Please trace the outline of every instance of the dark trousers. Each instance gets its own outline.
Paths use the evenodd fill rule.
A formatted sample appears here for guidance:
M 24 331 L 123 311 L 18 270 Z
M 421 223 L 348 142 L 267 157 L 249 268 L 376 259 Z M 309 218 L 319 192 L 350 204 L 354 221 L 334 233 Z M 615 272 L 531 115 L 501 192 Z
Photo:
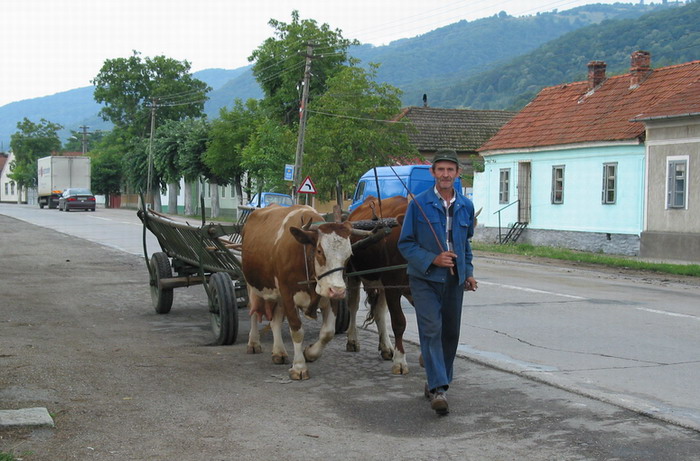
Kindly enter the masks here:
M 410 276 L 409 283 L 415 308 L 420 341 L 420 346 L 426 372 L 428 385 L 431 390 L 440 387 L 448 388 L 453 376 L 453 365 L 459 342 L 464 287 L 458 281 L 457 276 L 448 276 L 448 280 L 444 283 L 430 281 L 416 277 Z

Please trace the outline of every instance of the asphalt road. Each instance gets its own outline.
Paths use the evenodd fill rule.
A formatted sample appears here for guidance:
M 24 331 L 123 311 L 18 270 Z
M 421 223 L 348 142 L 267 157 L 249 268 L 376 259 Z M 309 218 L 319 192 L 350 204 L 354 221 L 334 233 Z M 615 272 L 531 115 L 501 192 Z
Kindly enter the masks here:
M 345 354 L 343 339 L 336 338 L 319 361 L 311 365 L 312 380 L 289 384 L 285 369 L 270 364 L 268 355 L 245 355 L 245 316 L 239 343 L 228 348 L 204 347 L 211 339 L 202 288 L 196 287 L 177 292 L 172 314 L 158 317 L 150 307 L 140 229 L 134 211 L 98 209 L 97 213 L 69 213 L 2 204 L 0 214 L 38 223 L 40 228 L 0 216 L 2 269 L 0 284 L 3 318 L 0 328 L 0 409 L 44 405 L 56 416 L 57 428 L 29 431 L 0 431 L 0 450 L 31 451 L 24 459 L 202 459 L 267 459 L 275 455 L 293 459 L 323 459 L 333 456 L 348 459 L 650 459 L 699 460 L 700 435 L 695 429 L 699 405 L 692 391 L 698 376 L 698 342 L 692 337 L 698 321 L 698 285 L 635 275 L 512 261 L 481 254 L 476 263 L 480 290 L 466 295 L 462 348 L 455 382 L 450 392 L 451 415 L 437 419 L 422 398 L 422 378 L 415 345 L 408 345 L 410 375 L 390 376 L 389 363 L 378 360 L 374 334 L 363 331 L 361 354 Z M 116 239 L 105 248 L 81 239 L 97 242 Z M 407 307 L 410 329 L 414 328 L 411 309 Z M 309 338 L 315 335 L 313 324 L 308 326 Z
M 604 270 L 494 255 L 477 255 L 475 263 L 480 289 L 475 293 L 466 293 L 463 320 L 460 354 L 467 358 L 554 385 L 689 428 L 700 431 L 700 399 L 697 395 L 697 386 L 700 381 L 700 340 L 697 333 L 700 322 L 700 280 L 634 273 L 622 270 Z M 62 213 L 30 206 L 0 205 L 0 212 L 45 227 L 138 255 L 143 255 L 143 228 L 133 210 L 101 210 L 95 213 Z M 404 309 L 409 321 L 406 338 L 418 343 L 417 328 L 412 307 L 404 301 Z M 148 231 L 146 235 L 149 255 L 159 249 L 156 239 Z

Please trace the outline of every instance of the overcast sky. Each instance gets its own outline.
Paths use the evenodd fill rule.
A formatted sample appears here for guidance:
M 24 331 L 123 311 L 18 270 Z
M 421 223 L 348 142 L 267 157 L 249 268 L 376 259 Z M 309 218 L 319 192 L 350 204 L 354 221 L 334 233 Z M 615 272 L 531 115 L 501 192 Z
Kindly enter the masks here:
M 129 56 L 134 49 L 149 57 L 160 55 L 191 62 L 192 72 L 209 68 L 234 69 L 249 64 L 246 57 L 274 32 L 267 23 L 272 18 L 288 23 L 291 19 L 291 10 L 298 10 L 302 19 L 314 19 L 320 24 L 326 23 L 333 29 L 341 29 L 344 37 L 375 45 L 383 45 L 397 39 L 416 36 L 463 19 L 471 21 L 505 11 L 514 17 L 559 9 L 564 10 L 591 3 L 614 3 L 613 1 L 573 0 L 318 0 L 1 0 L 0 5 L 0 106 L 16 101 L 48 95 L 90 85 L 105 60 Z

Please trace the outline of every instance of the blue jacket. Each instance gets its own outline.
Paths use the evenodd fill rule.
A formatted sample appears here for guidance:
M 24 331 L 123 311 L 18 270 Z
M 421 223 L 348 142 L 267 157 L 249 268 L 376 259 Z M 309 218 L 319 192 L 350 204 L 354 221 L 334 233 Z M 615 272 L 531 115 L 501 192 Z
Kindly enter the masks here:
M 439 267 L 432 265 L 432 261 L 441 251 L 435 238 L 435 233 L 439 239 L 443 249 L 447 249 L 446 240 L 446 215 L 441 198 L 436 195 L 433 187 L 416 196 L 414 200 L 409 203 L 398 244 L 399 250 L 408 263 L 407 271 L 409 275 L 437 282 L 444 282 L 449 272 L 449 268 Z M 460 284 L 464 284 L 467 277 L 473 276 L 472 252 L 469 240 L 474 234 L 474 207 L 472 202 L 461 194 L 455 191 L 456 195 L 452 229 L 454 252 L 458 255 L 455 267 Z M 434 234 L 426 220 L 426 215 L 434 230 Z M 418 208 L 419 203 L 423 212 Z

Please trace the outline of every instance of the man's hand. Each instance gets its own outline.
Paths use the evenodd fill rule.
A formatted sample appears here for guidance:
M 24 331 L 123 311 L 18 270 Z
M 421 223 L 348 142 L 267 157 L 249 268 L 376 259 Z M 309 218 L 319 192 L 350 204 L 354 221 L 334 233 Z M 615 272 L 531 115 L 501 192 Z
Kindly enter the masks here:
M 432 264 L 439 267 L 454 267 L 457 256 L 454 252 L 450 251 L 444 251 L 436 256 L 433 261 Z
M 465 282 L 465 287 L 467 291 L 476 291 L 477 289 L 477 282 L 474 277 L 468 277 Z

